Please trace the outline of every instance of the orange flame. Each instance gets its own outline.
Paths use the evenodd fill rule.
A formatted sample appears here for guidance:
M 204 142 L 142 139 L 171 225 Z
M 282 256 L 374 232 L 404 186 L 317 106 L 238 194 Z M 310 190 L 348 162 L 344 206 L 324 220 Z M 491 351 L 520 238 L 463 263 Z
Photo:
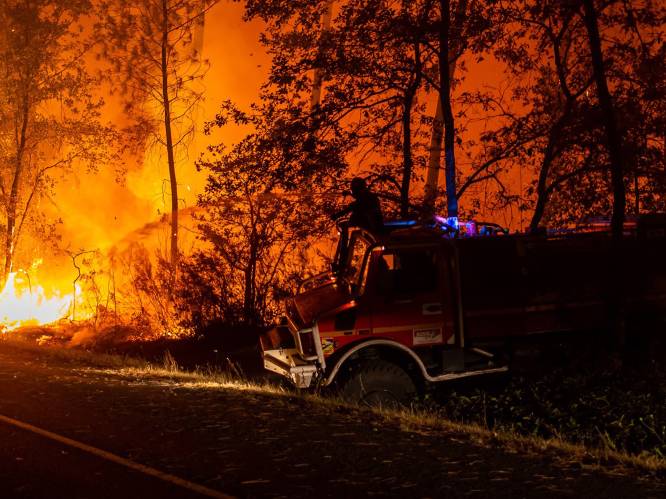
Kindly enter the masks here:
M 55 291 L 48 296 L 43 287 L 37 283 L 32 282 L 28 274 L 23 271 L 10 273 L 4 287 L 0 293 L 0 332 L 5 333 L 24 326 L 47 325 L 70 317 L 73 303 L 79 293 L 78 288 L 76 293 L 65 294 Z

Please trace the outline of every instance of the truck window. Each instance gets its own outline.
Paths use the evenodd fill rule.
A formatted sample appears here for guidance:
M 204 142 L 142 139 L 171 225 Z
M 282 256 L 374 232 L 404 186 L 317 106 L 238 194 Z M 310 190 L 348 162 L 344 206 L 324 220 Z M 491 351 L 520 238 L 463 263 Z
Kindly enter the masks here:
M 344 274 L 344 276 L 349 283 L 353 286 L 363 285 L 359 282 L 360 278 L 364 275 L 364 270 L 367 272 L 363 265 L 366 253 L 372 244 L 363 237 L 358 236 L 353 238 L 350 247 L 347 263 Z
M 379 263 L 377 293 L 383 296 L 406 296 L 431 293 L 437 291 L 438 271 L 436 250 L 394 250 L 385 252 Z

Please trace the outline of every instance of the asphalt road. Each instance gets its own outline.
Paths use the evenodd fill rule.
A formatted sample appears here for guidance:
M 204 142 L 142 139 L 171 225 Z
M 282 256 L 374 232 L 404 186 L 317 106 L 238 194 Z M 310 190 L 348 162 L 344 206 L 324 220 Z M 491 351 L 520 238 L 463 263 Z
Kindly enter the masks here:
M 662 477 L 618 466 L 604 468 L 564 452 L 510 449 L 499 443 L 454 430 L 404 428 L 399 419 L 386 419 L 371 412 L 311 403 L 301 398 L 213 386 L 192 385 L 167 379 L 97 368 L 40 351 L 21 348 L 0 341 L 0 414 L 101 451 L 101 455 L 81 450 L 0 419 L 0 498 L 205 497 L 186 485 L 199 486 L 235 497 L 343 498 L 350 497 L 479 497 L 508 498 L 535 497 L 597 497 L 666 498 L 666 483 Z M 154 471 L 170 474 L 162 479 L 102 457 L 104 452 Z M 168 478 L 187 480 L 185 487 Z
M 0 498 L 51 498 L 58 497 L 74 499 L 94 499 L 126 497 L 193 498 L 205 497 L 198 493 L 177 485 L 109 461 L 105 459 L 4 423 L 0 423 Z

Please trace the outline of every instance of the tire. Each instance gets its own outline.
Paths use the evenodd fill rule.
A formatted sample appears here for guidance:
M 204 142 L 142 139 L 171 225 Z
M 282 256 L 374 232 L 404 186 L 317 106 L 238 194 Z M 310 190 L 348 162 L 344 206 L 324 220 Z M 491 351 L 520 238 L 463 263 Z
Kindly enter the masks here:
M 339 383 L 338 395 L 344 400 L 356 404 L 368 407 L 396 408 L 409 405 L 417 393 L 416 385 L 408 373 L 396 364 L 380 359 L 374 359 L 357 363 L 351 367 Z

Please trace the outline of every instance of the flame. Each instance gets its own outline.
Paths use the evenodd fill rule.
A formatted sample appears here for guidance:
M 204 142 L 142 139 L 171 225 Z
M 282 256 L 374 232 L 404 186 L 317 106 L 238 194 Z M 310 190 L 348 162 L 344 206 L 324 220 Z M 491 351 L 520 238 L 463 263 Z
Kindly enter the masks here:
M 0 293 L 0 333 L 5 333 L 24 326 L 47 325 L 70 317 L 73 302 L 79 293 L 78 288 L 76 293 L 65 294 L 55 291 L 47 295 L 43 287 L 36 282 L 32 282 L 27 272 L 20 271 L 10 273 L 4 287 Z

